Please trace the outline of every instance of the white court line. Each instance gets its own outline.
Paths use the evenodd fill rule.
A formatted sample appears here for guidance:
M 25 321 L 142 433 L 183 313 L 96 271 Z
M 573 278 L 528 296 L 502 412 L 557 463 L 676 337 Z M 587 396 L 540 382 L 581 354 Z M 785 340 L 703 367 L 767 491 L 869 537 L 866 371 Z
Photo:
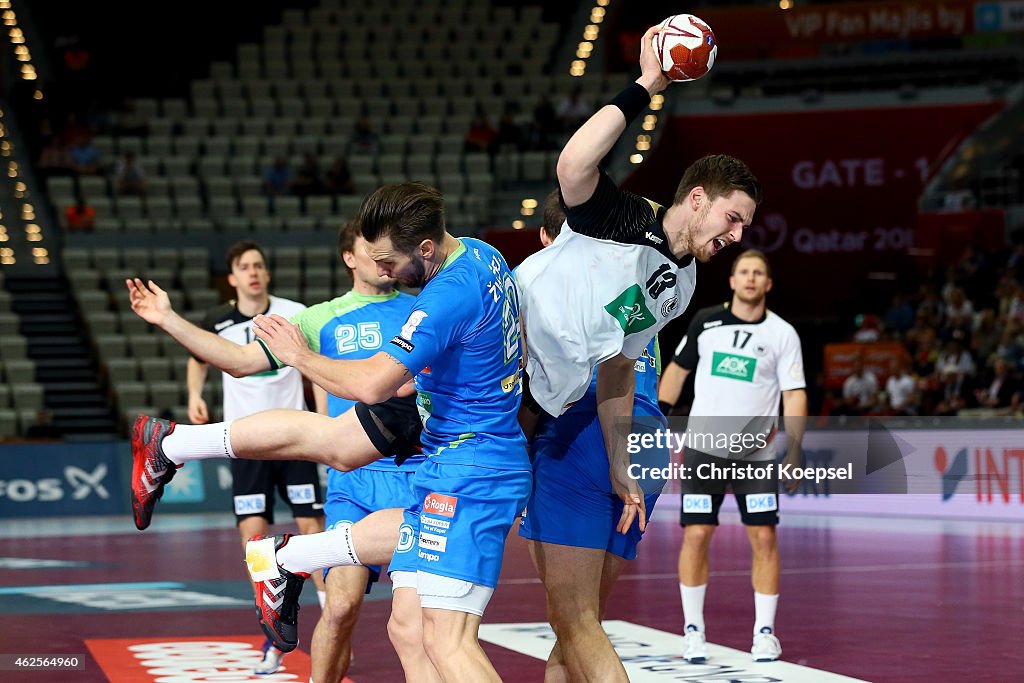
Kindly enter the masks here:
M 812 567 L 781 569 L 781 575 L 789 575 L 860 573 L 906 571 L 918 571 L 944 569 L 971 569 L 1006 568 L 1016 566 L 1024 566 L 1024 560 L 1002 560 L 998 561 L 976 561 L 921 563 L 901 563 L 872 565 Z M 678 573 L 622 574 L 617 581 L 638 581 L 672 579 L 678 579 Z M 709 576 L 716 577 L 750 576 L 750 569 L 737 570 L 711 571 Z M 523 578 L 515 579 L 499 580 L 500 585 L 520 585 L 540 583 L 540 578 Z
M 683 661 L 684 638 L 679 635 L 619 620 L 610 620 L 602 623 L 622 661 L 631 683 L 655 683 L 673 681 L 757 681 L 761 683 L 866 683 L 862 680 L 783 661 L 760 663 L 752 662 L 750 653 L 709 643 L 709 660 L 703 664 L 691 664 Z M 537 659 L 546 660 L 556 638 L 547 623 L 527 623 L 481 624 L 480 639 Z

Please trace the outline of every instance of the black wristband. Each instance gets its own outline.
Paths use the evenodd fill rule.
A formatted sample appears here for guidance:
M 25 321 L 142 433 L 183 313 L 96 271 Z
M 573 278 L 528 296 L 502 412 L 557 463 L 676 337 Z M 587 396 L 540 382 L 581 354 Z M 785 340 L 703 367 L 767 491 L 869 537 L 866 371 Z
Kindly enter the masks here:
M 651 101 L 651 96 L 643 86 L 634 82 L 613 98 L 608 104 L 619 108 L 625 116 L 627 126 L 648 107 Z
M 674 406 L 664 401 L 658 400 L 658 406 L 664 416 L 668 416 L 672 410 Z

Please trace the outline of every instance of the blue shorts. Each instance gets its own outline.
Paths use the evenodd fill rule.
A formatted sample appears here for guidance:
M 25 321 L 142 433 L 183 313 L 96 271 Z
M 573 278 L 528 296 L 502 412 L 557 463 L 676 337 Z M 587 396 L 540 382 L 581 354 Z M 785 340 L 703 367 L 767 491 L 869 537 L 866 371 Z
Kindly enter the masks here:
M 637 546 L 643 534 L 636 519 L 626 535 L 616 532 L 623 506 L 610 481 L 607 453 L 599 420 L 592 413 L 559 417 L 560 424 L 541 430 L 534 442 L 534 489 L 519 528 L 519 535 L 527 539 L 554 544 L 603 550 L 628 560 L 637 556 Z M 659 497 L 660 486 L 654 491 L 648 481 L 643 487 L 648 520 Z M 667 463 L 668 453 L 666 449 L 664 456 Z M 649 461 L 652 454 L 644 453 Z
M 332 530 L 342 523 L 355 523 L 376 511 L 393 508 L 408 508 L 414 501 L 412 484 L 415 470 L 411 468 L 407 471 L 379 470 L 361 468 L 348 472 L 340 472 L 332 469 L 328 471 L 328 483 L 326 501 L 324 505 L 326 529 Z M 371 582 L 378 580 L 381 570 L 381 565 L 366 565 L 371 572 Z
M 501 567 L 507 534 L 530 494 L 532 474 L 529 470 L 502 470 L 471 465 L 445 464 L 437 457 L 432 457 L 418 467 L 414 480 L 415 504 L 407 508 L 397 546 L 388 571 L 424 572 L 492 587 L 496 586 Z

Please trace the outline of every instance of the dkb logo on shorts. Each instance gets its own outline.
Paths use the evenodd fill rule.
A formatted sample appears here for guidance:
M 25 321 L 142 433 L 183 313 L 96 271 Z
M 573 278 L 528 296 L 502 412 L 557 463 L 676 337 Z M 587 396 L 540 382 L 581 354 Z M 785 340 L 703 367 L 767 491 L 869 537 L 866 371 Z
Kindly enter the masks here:
M 684 494 L 683 499 L 683 513 L 708 513 L 712 512 L 712 503 L 711 496 L 707 494 Z
M 751 513 L 774 511 L 778 509 L 777 496 L 773 493 L 765 494 L 750 494 L 746 495 L 745 499 L 747 511 Z

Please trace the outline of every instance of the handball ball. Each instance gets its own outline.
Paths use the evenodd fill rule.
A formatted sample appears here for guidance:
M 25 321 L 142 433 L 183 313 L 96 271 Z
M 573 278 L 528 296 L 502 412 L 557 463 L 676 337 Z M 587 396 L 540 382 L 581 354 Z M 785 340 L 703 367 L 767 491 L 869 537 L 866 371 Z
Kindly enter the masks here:
M 707 23 L 695 16 L 688 14 L 679 14 L 668 17 L 658 25 L 663 30 L 654 37 L 654 49 L 666 76 L 672 81 L 681 82 L 695 80 L 707 74 L 714 65 L 718 46 L 714 35 Z

